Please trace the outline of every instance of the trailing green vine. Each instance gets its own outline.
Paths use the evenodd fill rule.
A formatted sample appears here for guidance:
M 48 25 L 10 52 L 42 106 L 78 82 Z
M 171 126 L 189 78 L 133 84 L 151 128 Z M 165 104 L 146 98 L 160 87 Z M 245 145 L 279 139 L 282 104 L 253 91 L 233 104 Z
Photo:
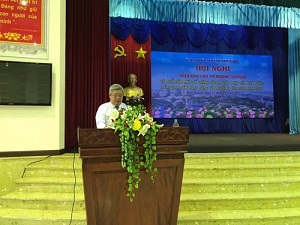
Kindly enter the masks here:
M 121 164 L 122 168 L 126 168 L 128 173 L 127 182 L 127 195 L 132 203 L 135 196 L 134 190 L 139 188 L 139 184 L 141 180 L 140 176 L 140 172 L 143 168 L 149 174 L 152 181 L 154 181 L 154 176 L 157 171 L 157 168 L 153 168 L 153 164 L 156 160 L 156 136 L 159 130 L 163 125 L 157 124 L 153 119 L 146 111 L 144 105 L 139 105 L 135 106 L 128 106 L 127 110 L 121 112 L 114 110 L 110 118 L 112 122 L 112 126 L 115 130 L 115 132 L 119 132 L 119 134 L 122 152 Z M 139 146 L 140 136 L 144 136 L 144 142 L 142 146 Z M 144 147 L 143 153 L 140 152 L 140 147 Z

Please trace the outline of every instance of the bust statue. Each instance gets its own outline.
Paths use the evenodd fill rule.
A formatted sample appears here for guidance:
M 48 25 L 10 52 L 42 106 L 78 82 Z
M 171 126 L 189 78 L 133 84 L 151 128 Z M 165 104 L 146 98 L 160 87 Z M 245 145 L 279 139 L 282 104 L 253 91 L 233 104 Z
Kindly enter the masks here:
M 129 86 L 125 87 L 124 90 L 124 96 L 125 100 L 124 100 L 127 105 L 134 105 L 143 104 L 144 97 L 143 99 L 144 94 L 142 88 L 141 88 L 136 85 L 137 81 L 137 75 L 133 74 L 129 74 L 128 76 L 128 80 Z

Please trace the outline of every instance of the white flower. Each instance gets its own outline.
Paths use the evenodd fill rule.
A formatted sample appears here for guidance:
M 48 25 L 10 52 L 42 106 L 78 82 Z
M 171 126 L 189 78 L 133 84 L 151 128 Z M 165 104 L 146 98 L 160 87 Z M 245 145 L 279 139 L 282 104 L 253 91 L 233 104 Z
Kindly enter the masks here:
M 110 116 L 109 117 L 107 124 L 107 128 L 111 128 L 114 129 L 114 121 L 119 118 L 119 111 L 115 109 L 114 108 Z
M 122 113 L 120 117 L 123 122 L 126 118 L 128 116 L 126 115 L 126 111 L 124 111 L 123 114 Z
M 141 135 L 145 136 L 145 135 L 150 127 L 150 125 L 149 124 L 145 124 L 139 132 L 138 136 L 139 135 Z
M 119 111 L 115 109 L 114 109 L 111 114 L 110 117 L 110 121 L 115 121 L 119 116 Z

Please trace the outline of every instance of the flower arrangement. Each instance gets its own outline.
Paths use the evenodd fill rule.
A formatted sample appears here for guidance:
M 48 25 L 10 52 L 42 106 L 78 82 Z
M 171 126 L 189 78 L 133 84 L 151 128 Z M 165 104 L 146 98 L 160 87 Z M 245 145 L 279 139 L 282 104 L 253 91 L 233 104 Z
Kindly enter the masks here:
M 124 111 L 120 111 L 114 110 L 111 115 L 110 120 L 112 121 L 111 126 L 115 131 L 120 133 L 119 134 L 122 152 L 121 164 L 122 168 L 126 168 L 128 173 L 127 182 L 127 195 L 132 203 L 135 195 L 134 193 L 134 189 L 138 189 L 140 180 L 140 172 L 143 168 L 148 173 L 150 173 L 150 177 L 153 182 L 154 180 L 154 176 L 158 168 L 153 168 L 153 164 L 156 160 L 156 136 L 159 130 L 163 125 L 157 124 L 153 119 L 146 111 L 145 107 L 142 105 L 138 105 L 136 106 L 128 106 L 128 109 Z M 144 137 L 144 141 L 142 145 L 145 151 L 141 154 L 140 149 L 139 142 L 142 135 Z
M 137 89 L 129 89 L 126 94 L 125 101 L 126 104 L 132 106 L 142 105 L 144 104 L 144 100 L 143 96 L 140 96 L 141 92 L 139 88 Z
M 132 96 L 127 98 L 126 97 L 125 102 L 126 104 L 132 106 L 143 105 L 144 103 L 144 98 L 140 96 Z

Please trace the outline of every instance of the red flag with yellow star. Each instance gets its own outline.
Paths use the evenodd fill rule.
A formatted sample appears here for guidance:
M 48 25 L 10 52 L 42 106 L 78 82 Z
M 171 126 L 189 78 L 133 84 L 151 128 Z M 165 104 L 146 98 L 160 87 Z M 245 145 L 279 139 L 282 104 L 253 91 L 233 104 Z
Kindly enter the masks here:
M 121 40 L 116 39 L 113 34 L 111 37 L 111 47 L 112 45 L 111 54 L 111 83 L 119 83 L 125 88 L 128 84 L 127 78 L 130 73 L 136 74 L 138 79 L 137 85 L 142 88 L 144 92 L 145 102 L 146 107 L 150 109 L 151 87 L 151 37 L 149 37 L 145 43 L 139 43 L 135 41 L 132 35 L 129 35 L 127 39 Z

